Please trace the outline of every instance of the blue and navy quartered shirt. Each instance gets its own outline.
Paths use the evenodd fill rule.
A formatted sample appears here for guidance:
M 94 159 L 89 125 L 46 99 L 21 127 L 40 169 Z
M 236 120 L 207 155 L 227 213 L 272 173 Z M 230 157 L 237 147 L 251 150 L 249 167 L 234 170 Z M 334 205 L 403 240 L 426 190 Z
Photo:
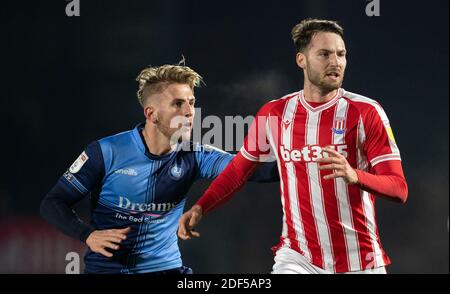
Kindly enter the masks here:
M 160 271 L 181 267 L 182 262 L 177 241 L 178 220 L 183 211 L 187 192 L 196 179 L 210 179 L 218 176 L 234 156 L 210 146 L 190 144 L 191 150 L 184 151 L 182 143 L 173 152 L 160 156 L 154 156 L 148 152 L 140 133 L 143 127 L 142 123 L 132 130 L 102 139 L 90 144 L 59 181 L 58 185 L 63 185 L 65 191 L 86 195 L 90 193 L 93 201 L 91 226 L 98 230 L 131 227 L 126 240 L 120 244 L 120 250 L 112 251 L 113 257 L 109 258 L 89 250 L 85 257 L 85 272 L 90 273 L 139 273 Z

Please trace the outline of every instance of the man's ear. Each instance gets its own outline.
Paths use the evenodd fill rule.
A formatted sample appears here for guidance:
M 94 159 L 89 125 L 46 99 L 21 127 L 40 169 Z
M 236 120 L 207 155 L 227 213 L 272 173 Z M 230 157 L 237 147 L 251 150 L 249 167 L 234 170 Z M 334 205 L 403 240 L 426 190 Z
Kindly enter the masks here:
M 144 115 L 146 119 L 154 123 L 158 122 L 157 121 L 157 117 L 155 107 L 151 105 L 147 105 L 144 109 Z
M 306 67 L 306 57 L 303 53 L 299 52 L 296 55 L 296 62 L 299 67 L 303 69 L 307 68 Z

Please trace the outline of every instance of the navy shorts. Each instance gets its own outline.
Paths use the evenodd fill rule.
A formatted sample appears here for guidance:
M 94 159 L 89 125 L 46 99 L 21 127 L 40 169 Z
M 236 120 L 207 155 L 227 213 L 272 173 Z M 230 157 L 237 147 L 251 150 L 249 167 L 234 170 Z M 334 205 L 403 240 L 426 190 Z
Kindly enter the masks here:
M 184 266 L 181 267 L 172 269 L 161 271 L 155 272 L 145 273 L 145 275 L 188 275 L 193 274 L 193 270 L 191 268 Z

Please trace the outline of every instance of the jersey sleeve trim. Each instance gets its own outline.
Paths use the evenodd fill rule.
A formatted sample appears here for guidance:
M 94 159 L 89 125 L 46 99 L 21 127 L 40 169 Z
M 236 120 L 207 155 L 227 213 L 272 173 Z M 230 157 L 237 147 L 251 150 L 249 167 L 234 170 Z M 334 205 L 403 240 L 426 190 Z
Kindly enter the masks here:
M 401 161 L 401 158 L 399 154 L 387 154 L 385 155 L 378 156 L 374 158 L 370 161 L 370 162 L 372 166 L 374 166 L 379 163 L 386 161 L 394 160 Z
M 245 150 L 244 146 L 242 146 L 240 150 L 243 156 L 244 157 L 249 160 L 254 162 L 258 162 L 260 161 L 259 158 L 252 155 Z
M 89 192 L 89 190 L 85 188 L 83 184 L 81 184 L 80 180 L 79 182 L 73 174 L 67 171 L 66 171 L 63 176 L 64 179 L 72 186 L 83 195 L 87 195 Z

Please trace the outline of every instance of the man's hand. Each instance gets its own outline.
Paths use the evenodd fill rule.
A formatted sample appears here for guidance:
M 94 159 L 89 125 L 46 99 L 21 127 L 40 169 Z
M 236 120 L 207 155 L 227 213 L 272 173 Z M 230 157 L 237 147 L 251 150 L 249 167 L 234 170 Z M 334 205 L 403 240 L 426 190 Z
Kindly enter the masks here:
M 336 151 L 327 147 L 322 150 L 328 153 L 329 157 L 317 159 L 316 162 L 322 164 L 319 167 L 320 170 L 333 170 L 333 173 L 322 177 L 326 180 L 342 177 L 346 183 L 351 184 L 355 184 L 358 182 L 358 178 L 357 174 L 353 168 L 349 164 L 345 157 Z
M 93 252 L 99 253 L 107 257 L 111 257 L 114 255 L 109 252 L 104 248 L 107 248 L 115 250 L 119 250 L 119 245 L 122 241 L 126 239 L 126 234 L 130 231 L 130 227 L 123 229 L 118 229 L 98 230 L 94 231 L 90 234 L 86 240 L 86 243 Z
M 198 205 L 194 205 L 191 209 L 183 214 L 179 220 L 178 236 L 182 239 L 184 240 L 188 240 L 192 238 L 193 237 L 200 237 L 199 233 L 193 230 L 193 229 L 200 221 L 202 217 L 202 207 Z

